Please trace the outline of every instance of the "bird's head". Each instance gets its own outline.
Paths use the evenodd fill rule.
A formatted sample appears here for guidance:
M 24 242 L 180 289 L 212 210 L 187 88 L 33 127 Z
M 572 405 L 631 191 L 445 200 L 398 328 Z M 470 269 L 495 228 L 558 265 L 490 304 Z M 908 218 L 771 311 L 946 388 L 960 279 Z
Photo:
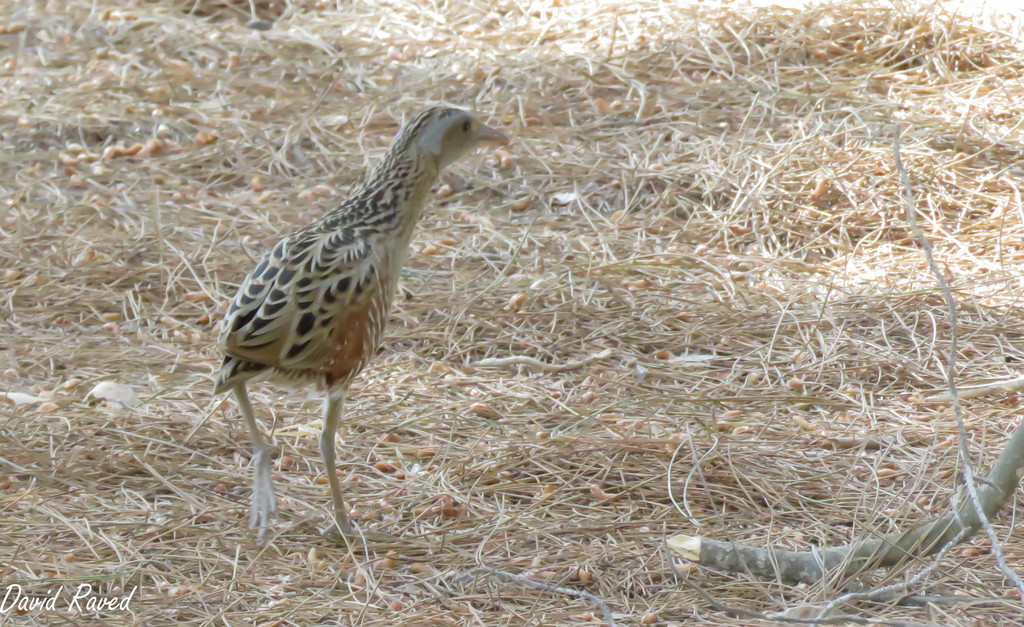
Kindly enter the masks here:
M 396 140 L 396 145 L 400 141 L 423 157 L 433 161 L 439 170 L 454 162 L 473 149 L 484 144 L 506 144 L 510 141 L 505 134 L 480 122 L 471 114 L 460 109 L 442 106 L 429 108 L 420 112 L 404 126 Z

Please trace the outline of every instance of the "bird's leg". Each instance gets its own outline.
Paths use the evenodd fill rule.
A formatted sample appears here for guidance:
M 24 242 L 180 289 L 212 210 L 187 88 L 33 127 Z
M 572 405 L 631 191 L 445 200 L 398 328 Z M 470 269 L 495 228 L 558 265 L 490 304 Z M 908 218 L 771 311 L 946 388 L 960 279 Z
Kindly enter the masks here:
M 335 461 L 335 438 L 339 420 L 343 411 L 346 390 L 330 390 L 328 394 L 322 429 L 320 434 L 319 443 L 332 496 L 336 527 L 343 537 L 351 537 L 352 530 L 349 520 L 340 482 L 336 472 Z
M 271 476 L 272 462 L 269 446 L 255 418 L 252 406 L 248 397 L 244 382 L 233 387 L 236 399 L 250 431 L 253 444 L 253 460 L 254 469 L 252 503 L 249 521 L 250 527 L 258 529 L 257 536 L 262 541 L 265 529 L 271 518 L 276 515 L 276 505 Z

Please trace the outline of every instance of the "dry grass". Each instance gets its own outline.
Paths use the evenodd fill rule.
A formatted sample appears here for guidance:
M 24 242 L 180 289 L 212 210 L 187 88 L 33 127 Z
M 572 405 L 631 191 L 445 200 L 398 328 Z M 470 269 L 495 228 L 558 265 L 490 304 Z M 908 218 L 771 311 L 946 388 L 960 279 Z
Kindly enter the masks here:
M 948 409 L 917 401 L 943 385 L 939 364 L 949 337 L 944 307 L 905 221 L 890 149 L 894 116 L 906 121 L 904 154 L 925 224 L 961 305 L 960 377 L 970 383 L 1017 375 L 1024 345 L 1021 113 L 1024 61 L 1018 21 L 850 2 L 811 8 L 671 7 L 661 2 L 437 2 L 419 11 L 403 1 L 362 3 L 292 1 L 269 32 L 247 30 L 248 2 L 160 0 L 107 11 L 101 1 L 36 2 L 12 17 L 1 44 L 0 286 L 4 389 L 53 400 L 0 407 L 0 578 L 37 591 L 88 580 L 107 593 L 140 585 L 131 609 L 137 624 L 578 624 L 598 611 L 585 601 L 493 581 L 460 582 L 459 574 L 484 564 L 590 591 L 631 625 L 653 612 L 660 623 L 755 624 L 717 611 L 675 578 L 658 547 L 667 533 L 685 532 L 802 548 L 889 532 L 945 509 L 955 485 L 954 423 Z M 232 404 L 210 395 L 217 321 L 238 280 L 264 247 L 336 203 L 410 110 L 440 100 L 473 108 L 517 137 L 508 160 L 489 154 L 456 168 L 420 225 L 384 351 L 353 387 L 340 454 L 360 526 L 410 537 L 409 544 L 353 555 L 316 535 L 330 503 L 315 447 L 319 401 L 304 391 L 258 388 L 257 412 L 279 429 L 281 521 L 262 548 L 248 530 L 248 438 Z M 857 582 L 801 588 L 693 569 L 687 577 L 724 603 L 764 612 L 822 600 Z M 957 550 L 922 593 L 1004 597 L 1008 590 L 980 539 Z M 980 467 L 992 459 L 1020 412 L 1018 394 L 967 401 L 969 430 Z M 1009 597 L 1005 604 L 932 608 L 864 607 L 865 616 L 958 625 L 1016 623 L 1022 606 Z M 113 410 L 85 396 L 94 383 L 110 380 L 132 385 L 144 403 L 135 411 Z M 612 354 L 574 369 L 542 370 L 526 365 L 473 368 L 478 359 L 524 356 L 562 365 L 607 350 Z M 1011 565 L 1024 562 L 1024 539 L 1010 531 L 1018 506 L 995 521 Z M 397 473 L 374 469 L 378 460 L 395 461 Z

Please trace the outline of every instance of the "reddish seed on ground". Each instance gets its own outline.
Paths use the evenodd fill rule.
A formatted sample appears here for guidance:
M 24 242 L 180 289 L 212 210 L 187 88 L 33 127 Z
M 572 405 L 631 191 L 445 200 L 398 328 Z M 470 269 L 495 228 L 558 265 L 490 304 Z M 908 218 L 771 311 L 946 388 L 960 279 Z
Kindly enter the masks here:
M 479 417 L 494 420 L 500 420 L 502 417 L 498 411 L 489 405 L 482 403 L 474 403 L 469 408 L 470 412 Z
M 208 132 L 201 132 L 196 134 L 193 138 L 196 143 L 202 145 L 210 145 L 216 142 L 218 138 L 214 133 Z
M 498 160 L 498 164 L 500 168 L 506 168 L 510 166 L 512 161 L 512 157 L 510 153 L 506 150 L 502 149 L 494 150 L 494 157 Z
M 393 472 L 397 469 L 397 465 L 393 462 L 386 460 L 380 460 L 374 464 L 374 468 L 380 472 L 389 473 Z
M 151 138 L 144 143 L 142 148 L 138 154 L 142 156 L 147 156 L 155 154 L 161 151 L 164 146 L 160 140 L 153 138 Z

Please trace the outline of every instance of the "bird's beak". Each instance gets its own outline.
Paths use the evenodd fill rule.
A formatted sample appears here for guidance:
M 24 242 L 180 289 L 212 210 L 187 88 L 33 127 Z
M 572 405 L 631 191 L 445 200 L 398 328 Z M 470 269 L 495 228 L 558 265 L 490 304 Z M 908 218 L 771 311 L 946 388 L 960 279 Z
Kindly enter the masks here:
M 507 145 L 510 141 L 508 136 L 501 132 L 484 124 L 480 124 L 477 135 L 478 142 L 483 143 L 488 143 L 500 145 Z

